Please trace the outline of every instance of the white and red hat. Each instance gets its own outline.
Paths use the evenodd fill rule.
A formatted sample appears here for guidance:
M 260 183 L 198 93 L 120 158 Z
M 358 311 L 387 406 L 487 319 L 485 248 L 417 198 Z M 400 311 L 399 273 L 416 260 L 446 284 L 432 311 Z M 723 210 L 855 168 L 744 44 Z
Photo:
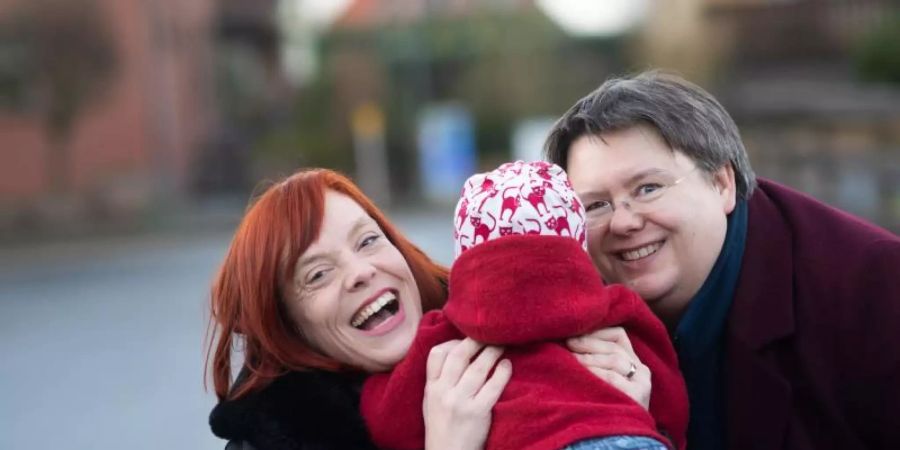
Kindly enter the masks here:
M 528 163 L 517 161 L 504 164 L 490 172 L 473 175 L 466 181 L 456 208 L 454 221 L 455 255 L 459 256 L 463 252 L 485 241 L 509 235 L 536 235 L 567 236 L 577 240 L 586 251 L 585 212 L 562 168 L 554 164 L 539 161 Z

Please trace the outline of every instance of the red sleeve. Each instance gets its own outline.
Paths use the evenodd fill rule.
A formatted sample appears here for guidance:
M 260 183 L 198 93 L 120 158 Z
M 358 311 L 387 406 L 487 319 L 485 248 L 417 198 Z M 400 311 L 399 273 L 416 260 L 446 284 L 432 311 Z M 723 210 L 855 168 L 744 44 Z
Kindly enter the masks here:
M 612 304 L 611 319 L 616 319 L 625 329 L 634 350 L 640 360 L 650 369 L 652 386 L 649 410 L 656 422 L 658 431 L 670 438 L 676 449 L 685 450 L 689 410 L 688 396 L 685 383 L 679 369 L 677 355 L 664 326 L 637 294 L 621 285 L 612 285 L 607 287 L 610 296 L 617 299 Z
M 424 448 L 425 430 L 422 409 L 426 379 L 426 363 L 431 348 L 448 340 L 462 338 L 461 334 L 446 320 L 441 311 L 433 311 L 426 314 L 421 321 L 417 334 L 405 358 L 390 372 L 371 375 L 364 383 L 361 395 L 360 410 L 373 441 L 377 447 L 401 450 L 408 449 L 412 450 Z

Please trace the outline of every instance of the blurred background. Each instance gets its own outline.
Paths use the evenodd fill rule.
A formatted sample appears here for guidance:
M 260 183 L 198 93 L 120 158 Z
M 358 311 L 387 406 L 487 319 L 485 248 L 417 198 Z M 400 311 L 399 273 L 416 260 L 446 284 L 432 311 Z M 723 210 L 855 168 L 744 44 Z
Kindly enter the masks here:
M 714 93 L 737 120 L 757 174 L 788 184 L 896 232 L 900 231 L 900 4 L 889 0 L 282 0 L 0 0 L 0 354 L 0 449 L 66 448 L 222 448 L 205 423 L 214 398 L 203 390 L 203 342 L 207 316 L 208 286 L 249 197 L 271 181 L 306 166 L 326 166 L 350 174 L 423 248 L 442 262 L 450 263 L 452 202 L 467 175 L 511 159 L 538 159 L 544 136 L 555 118 L 608 77 L 653 67 L 675 70 Z

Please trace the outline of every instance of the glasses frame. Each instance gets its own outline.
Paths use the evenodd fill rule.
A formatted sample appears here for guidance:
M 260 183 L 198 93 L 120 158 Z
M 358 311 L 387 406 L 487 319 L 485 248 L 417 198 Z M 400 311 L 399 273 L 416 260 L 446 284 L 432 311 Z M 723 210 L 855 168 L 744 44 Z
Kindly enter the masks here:
M 626 196 L 626 200 L 618 201 L 612 197 L 609 201 L 610 205 L 609 213 L 605 213 L 601 216 L 609 218 L 601 223 L 590 224 L 597 219 L 591 219 L 590 214 L 586 211 L 586 224 L 591 228 L 608 227 L 618 208 L 616 205 L 619 204 L 625 209 L 629 211 L 633 214 L 646 214 L 648 211 L 635 211 L 632 205 L 636 203 L 640 205 L 650 205 L 664 197 L 667 191 L 675 187 L 681 183 L 701 167 L 696 166 L 683 175 L 667 185 L 660 188 L 661 192 L 658 196 L 647 202 L 635 201 L 632 195 Z

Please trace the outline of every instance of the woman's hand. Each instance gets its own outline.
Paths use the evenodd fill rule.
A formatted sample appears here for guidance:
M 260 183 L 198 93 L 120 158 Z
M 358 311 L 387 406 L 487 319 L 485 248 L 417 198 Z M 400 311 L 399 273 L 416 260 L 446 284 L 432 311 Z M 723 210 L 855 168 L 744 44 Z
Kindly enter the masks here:
M 469 338 L 456 340 L 446 342 L 432 348 L 427 361 L 427 379 L 423 404 L 426 434 L 425 445 L 426 450 L 449 449 L 482 449 L 489 433 L 491 419 L 491 411 L 510 378 L 512 369 L 509 360 L 497 361 L 503 353 L 502 348 L 481 344 Z M 487 377 L 493 367 L 495 372 Z
M 649 368 L 642 363 L 634 352 L 629 339 L 623 328 L 619 327 L 612 327 L 603 329 L 578 337 L 567 340 L 567 345 L 574 354 L 577 360 L 597 376 L 626 394 L 646 409 L 649 409 L 651 389 L 651 374 Z

